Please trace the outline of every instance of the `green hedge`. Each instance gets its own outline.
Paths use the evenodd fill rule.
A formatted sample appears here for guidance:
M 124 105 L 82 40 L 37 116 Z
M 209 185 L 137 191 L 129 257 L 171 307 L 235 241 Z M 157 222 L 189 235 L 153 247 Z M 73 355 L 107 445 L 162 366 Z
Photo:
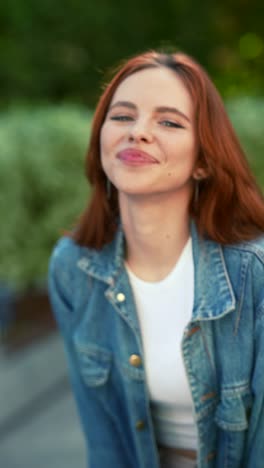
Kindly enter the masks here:
M 13 108 L 7 112 L 0 114 L 0 213 L 2 221 L 0 247 L 0 281 L 20 289 L 45 284 L 48 260 L 52 247 L 65 228 L 69 230 L 85 205 L 89 194 L 89 188 L 84 177 L 83 164 L 89 136 L 91 113 L 83 109 L 70 106 L 19 109 Z M 229 102 L 227 106 L 232 120 L 249 155 L 250 161 L 260 183 L 264 188 L 264 162 L 263 155 L 264 143 L 263 132 L 264 110 L 263 101 L 248 98 Z
M 13 109 L 0 115 L 0 210 L 2 222 L 0 248 L 0 281 L 11 283 L 16 287 L 22 288 L 40 283 L 46 279 L 47 261 L 52 246 L 63 230 L 70 227 L 84 206 L 88 195 L 88 187 L 84 176 L 83 162 L 89 136 L 91 113 L 75 107 L 62 107 L 56 108 L 24 109 Z
M 227 103 L 227 109 L 233 124 L 240 138 L 240 140 L 245 151 L 252 168 L 261 187 L 264 188 L 264 135 L 263 131 L 264 113 L 264 98 L 261 99 L 256 97 L 252 98 L 247 97 L 243 98 L 231 100 Z

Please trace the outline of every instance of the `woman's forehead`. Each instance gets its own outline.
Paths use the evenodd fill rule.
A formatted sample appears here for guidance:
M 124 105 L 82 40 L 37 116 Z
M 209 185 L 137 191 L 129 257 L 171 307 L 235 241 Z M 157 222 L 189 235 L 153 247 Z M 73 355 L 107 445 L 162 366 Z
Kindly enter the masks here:
M 181 78 L 173 71 L 164 67 L 159 67 L 155 68 L 151 68 L 138 71 L 124 79 L 117 88 L 112 98 L 111 105 L 113 105 L 118 102 L 126 101 L 130 101 L 137 106 L 146 105 L 155 107 L 166 106 L 181 106 L 182 110 L 191 114 L 193 110 L 192 100 L 188 91 Z

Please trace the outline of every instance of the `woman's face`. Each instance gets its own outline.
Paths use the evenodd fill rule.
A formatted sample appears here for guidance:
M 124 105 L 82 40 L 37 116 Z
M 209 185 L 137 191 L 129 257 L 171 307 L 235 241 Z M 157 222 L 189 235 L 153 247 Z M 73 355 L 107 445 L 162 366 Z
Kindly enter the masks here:
M 106 175 L 119 192 L 129 195 L 148 195 L 186 193 L 186 197 L 190 197 L 192 186 L 192 179 L 197 153 L 197 147 L 194 124 L 194 112 L 191 98 L 181 79 L 171 70 L 164 68 L 154 68 L 139 71 L 125 79 L 118 87 L 113 97 L 104 123 L 102 127 L 100 140 L 102 165 Z

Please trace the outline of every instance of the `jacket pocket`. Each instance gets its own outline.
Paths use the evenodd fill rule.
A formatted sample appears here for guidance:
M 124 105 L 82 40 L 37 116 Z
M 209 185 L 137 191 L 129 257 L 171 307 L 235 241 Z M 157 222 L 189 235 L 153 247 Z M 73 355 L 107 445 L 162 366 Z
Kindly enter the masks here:
M 108 379 L 110 371 L 112 358 L 110 352 L 102 348 L 92 344 L 90 345 L 82 345 L 78 343 L 75 343 L 75 346 L 81 375 L 86 385 L 90 387 L 97 387 L 105 384 Z
M 215 421 L 218 427 L 219 427 L 225 431 L 243 431 L 248 428 L 248 424 L 249 414 L 252 403 L 252 398 L 248 386 L 244 386 L 235 388 L 237 387 L 223 389 L 221 393 L 221 398 L 216 410 L 215 417 Z
M 248 411 L 250 410 L 252 403 L 252 398 L 248 384 L 232 387 L 222 389 L 220 400 L 216 409 L 215 418 L 215 422 L 218 428 L 217 433 L 216 455 L 215 466 L 217 468 L 240 468 L 244 466 L 245 452 L 248 425 Z

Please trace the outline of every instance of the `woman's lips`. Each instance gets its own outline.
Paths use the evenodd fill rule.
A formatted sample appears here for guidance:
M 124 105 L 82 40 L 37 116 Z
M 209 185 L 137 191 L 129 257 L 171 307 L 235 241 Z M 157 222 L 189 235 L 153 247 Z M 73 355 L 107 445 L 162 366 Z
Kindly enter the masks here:
M 122 161 L 128 164 L 134 165 L 153 164 L 157 164 L 158 162 L 156 159 L 147 153 L 139 150 L 133 149 L 126 149 L 121 151 L 117 154 L 117 158 Z

